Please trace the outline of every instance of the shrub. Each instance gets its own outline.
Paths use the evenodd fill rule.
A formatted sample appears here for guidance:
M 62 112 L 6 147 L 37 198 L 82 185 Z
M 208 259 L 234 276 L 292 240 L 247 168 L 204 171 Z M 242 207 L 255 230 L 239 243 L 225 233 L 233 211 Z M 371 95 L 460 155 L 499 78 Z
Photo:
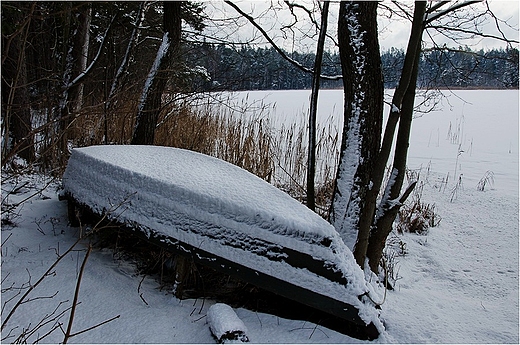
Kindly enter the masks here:
M 479 181 L 476 188 L 477 188 L 478 191 L 484 191 L 486 187 L 487 186 L 488 186 L 492 187 L 494 183 L 494 174 L 493 172 L 488 170 L 484 175 Z
M 397 219 L 396 229 L 398 233 L 402 233 L 406 232 L 420 234 L 426 234 L 429 228 L 437 226 L 440 222 L 441 218 L 436 212 L 435 208 L 435 204 L 426 203 L 422 201 L 422 194 L 424 186 L 424 182 L 420 181 L 415 188 L 411 199 L 400 208 Z M 420 179 L 420 170 L 407 170 L 407 177 L 409 181 L 419 181 Z M 427 170 L 427 175 L 429 172 L 429 167 Z
M 429 228 L 437 226 L 440 222 L 440 218 L 436 213 L 435 208 L 435 204 L 423 203 L 420 198 L 414 197 L 410 205 L 403 205 L 399 212 L 397 225 L 396 228 L 399 233 L 407 232 L 421 234 L 426 234 Z

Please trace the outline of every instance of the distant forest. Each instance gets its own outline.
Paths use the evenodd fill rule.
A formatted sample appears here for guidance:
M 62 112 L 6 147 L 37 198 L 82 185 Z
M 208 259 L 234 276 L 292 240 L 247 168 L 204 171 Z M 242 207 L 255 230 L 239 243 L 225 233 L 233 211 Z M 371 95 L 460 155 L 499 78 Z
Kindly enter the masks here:
M 190 45 L 187 51 L 186 60 L 192 67 L 200 70 L 202 66 L 206 73 L 200 74 L 193 89 L 209 91 L 216 90 L 265 90 L 288 89 L 311 89 L 311 75 L 301 70 L 283 58 L 275 49 L 246 46 L 236 49 L 223 45 L 213 45 L 200 43 Z M 518 88 L 519 60 L 518 49 L 481 50 L 473 51 L 468 48 L 454 50 L 442 49 L 423 52 L 421 60 L 420 73 L 418 84 L 419 88 Z M 399 49 L 391 49 L 382 53 L 382 60 L 385 88 L 396 88 L 404 59 L 404 51 Z M 338 53 L 325 52 L 323 60 L 322 75 L 341 75 Z M 304 66 L 312 68 L 315 54 L 302 54 L 295 52 L 286 54 Z M 321 80 L 322 88 L 342 88 L 341 80 Z

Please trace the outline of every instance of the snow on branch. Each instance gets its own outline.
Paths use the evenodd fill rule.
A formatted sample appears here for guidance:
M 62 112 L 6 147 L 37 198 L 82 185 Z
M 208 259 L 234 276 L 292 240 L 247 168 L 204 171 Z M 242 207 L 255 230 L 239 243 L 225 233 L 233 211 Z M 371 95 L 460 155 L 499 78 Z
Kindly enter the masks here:
M 217 303 L 209 308 L 207 315 L 207 322 L 209 325 L 211 332 L 220 343 L 224 343 L 227 339 L 234 343 L 245 342 L 249 342 L 247 335 L 247 329 L 242 320 L 240 320 L 234 311 L 229 305 L 221 303 Z
M 118 87 L 119 83 L 120 77 L 124 72 L 130 61 L 130 54 L 136 43 L 137 38 L 141 25 L 144 21 L 145 17 L 145 11 L 144 7 L 145 3 L 143 2 L 140 6 L 134 22 L 134 28 L 132 31 L 130 39 L 126 49 L 125 54 L 117 71 L 109 93 L 109 101 L 115 93 Z
M 112 17 L 112 18 L 110 23 L 105 31 L 101 42 L 97 52 L 96 55 L 87 68 L 69 83 L 67 84 L 65 88 L 69 89 L 79 83 L 90 71 L 97 62 L 105 45 L 106 39 L 114 21 L 117 15 L 117 14 Z
M 165 32 L 163 36 L 162 42 L 157 53 L 156 58 L 151 68 L 147 77 L 139 103 L 139 113 L 141 113 L 146 102 L 146 99 L 150 88 L 160 67 L 160 64 L 167 52 L 171 43 L 171 41 L 169 37 L 168 32 Z

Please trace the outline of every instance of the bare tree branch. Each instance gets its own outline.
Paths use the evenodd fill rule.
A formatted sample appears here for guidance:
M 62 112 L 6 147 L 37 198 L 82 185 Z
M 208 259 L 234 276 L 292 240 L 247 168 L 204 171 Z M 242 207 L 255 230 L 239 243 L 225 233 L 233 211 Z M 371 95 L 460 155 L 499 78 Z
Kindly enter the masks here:
M 502 37 L 498 36 L 479 32 L 465 29 L 458 27 L 450 27 L 439 25 L 429 25 L 427 29 L 434 29 L 438 31 L 442 34 L 449 38 L 451 38 L 443 32 L 456 32 L 484 38 L 490 38 L 495 39 L 506 42 L 509 44 L 515 43 L 516 44 L 520 43 L 518 40 L 510 39 L 506 38 L 505 35 Z
M 118 315 L 111 318 L 97 324 L 81 331 L 79 331 L 70 335 L 70 337 L 73 337 L 81 334 L 92 330 L 103 325 L 115 320 L 119 318 L 121 316 L 119 315 Z
M 408 11 L 408 10 L 403 7 L 403 4 L 400 3 L 396 1 L 392 1 L 393 4 L 405 15 L 401 16 L 403 17 L 411 21 L 412 21 L 413 17 L 413 14 Z M 392 11 L 391 8 L 390 10 Z
M 495 23 L 496 28 L 500 33 L 502 36 L 502 40 L 506 41 L 508 44 L 513 43 L 519 43 L 519 41 L 511 40 L 506 38 L 506 36 L 502 30 L 500 26 L 499 20 L 491 10 L 490 10 L 488 2 L 484 3 L 486 4 L 487 11 L 491 16 L 493 19 Z
M 471 0 L 459 3 L 458 3 L 442 11 L 440 11 L 436 13 L 431 12 L 431 15 L 428 15 L 424 22 L 425 25 L 427 25 L 433 21 L 434 21 L 448 14 L 457 10 L 476 3 L 482 2 L 482 0 Z M 442 5 L 446 4 L 446 2 L 445 1 Z M 439 8 L 442 6 L 435 6 Z
M 39 279 L 35 284 L 30 286 L 30 287 L 24 294 L 11 310 L 7 316 L 2 323 L 1 330 L 3 330 L 10 319 L 19 306 L 21 305 L 28 295 L 43 281 L 45 277 L 47 277 L 61 260 L 70 253 L 79 242 L 82 238 L 78 238 L 74 243 L 64 254 L 60 255 L 57 259 L 47 270 Z
M 297 17 L 294 13 L 294 8 L 299 8 L 306 12 L 308 15 L 310 20 L 317 28 L 320 26 L 314 18 L 311 11 L 304 6 L 299 4 L 289 2 L 288 0 L 284 0 L 285 3 L 289 8 L 293 16 L 297 21 Z
M 118 14 L 114 15 L 104 34 L 101 42 L 95 57 L 94 57 L 89 66 L 72 81 L 65 86 L 65 89 L 69 89 L 76 85 L 87 76 L 89 72 L 99 60 L 99 58 L 104 47 L 108 33 L 111 29 L 113 23 L 117 16 L 117 15 Z
M 284 50 L 279 47 L 272 39 L 266 31 L 256 22 L 254 18 L 243 11 L 239 7 L 229 0 L 223 1 L 234 9 L 251 23 L 254 27 L 260 31 L 265 38 L 280 55 L 286 60 L 304 72 L 313 74 L 314 70 L 304 66 L 297 61 L 291 58 L 286 54 Z M 342 79 L 342 75 L 330 76 L 324 75 L 320 75 L 321 79 L 332 80 L 338 80 Z
M 450 3 L 450 1 L 440 1 L 440 2 L 431 6 L 426 12 L 427 14 L 432 13 L 437 10 L 441 8 L 443 6 L 448 3 Z

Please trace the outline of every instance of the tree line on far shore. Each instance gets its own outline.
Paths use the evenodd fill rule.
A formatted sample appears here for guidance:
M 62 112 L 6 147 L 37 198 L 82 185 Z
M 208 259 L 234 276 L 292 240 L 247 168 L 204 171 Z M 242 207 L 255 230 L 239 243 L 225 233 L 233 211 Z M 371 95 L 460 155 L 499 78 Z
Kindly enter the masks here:
M 255 90 L 310 89 L 312 76 L 287 61 L 273 48 L 262 48 L 245 45 L 237 49 L 226 45 L 215 45 L 204 43 L 193 43 L 186 51 L 186 60 L 199 70 L 205 70 L 194 83 L 194 88 L 207 91 L 218 90 Z M 465 88 L 506 89 L 519 87 L 518 78 L 518 49 L 472 50 L 466 46 L 458 49 L 444 49 L 424 51 L 421 56 L 418 88 Z M 381 53 L 385 88 L 395 88 L 398 82 L 405 56 L 405 50 L 392 48 Z M 322 75 L 342 75 L 338 52 L 324 52 L 322 71 Z M 312 67 L 316 54 L 294 52 L 286 54 L 305 66 Z M 342 88 L 341 80 L 325 80 L 321 82 L 322 88 Z

